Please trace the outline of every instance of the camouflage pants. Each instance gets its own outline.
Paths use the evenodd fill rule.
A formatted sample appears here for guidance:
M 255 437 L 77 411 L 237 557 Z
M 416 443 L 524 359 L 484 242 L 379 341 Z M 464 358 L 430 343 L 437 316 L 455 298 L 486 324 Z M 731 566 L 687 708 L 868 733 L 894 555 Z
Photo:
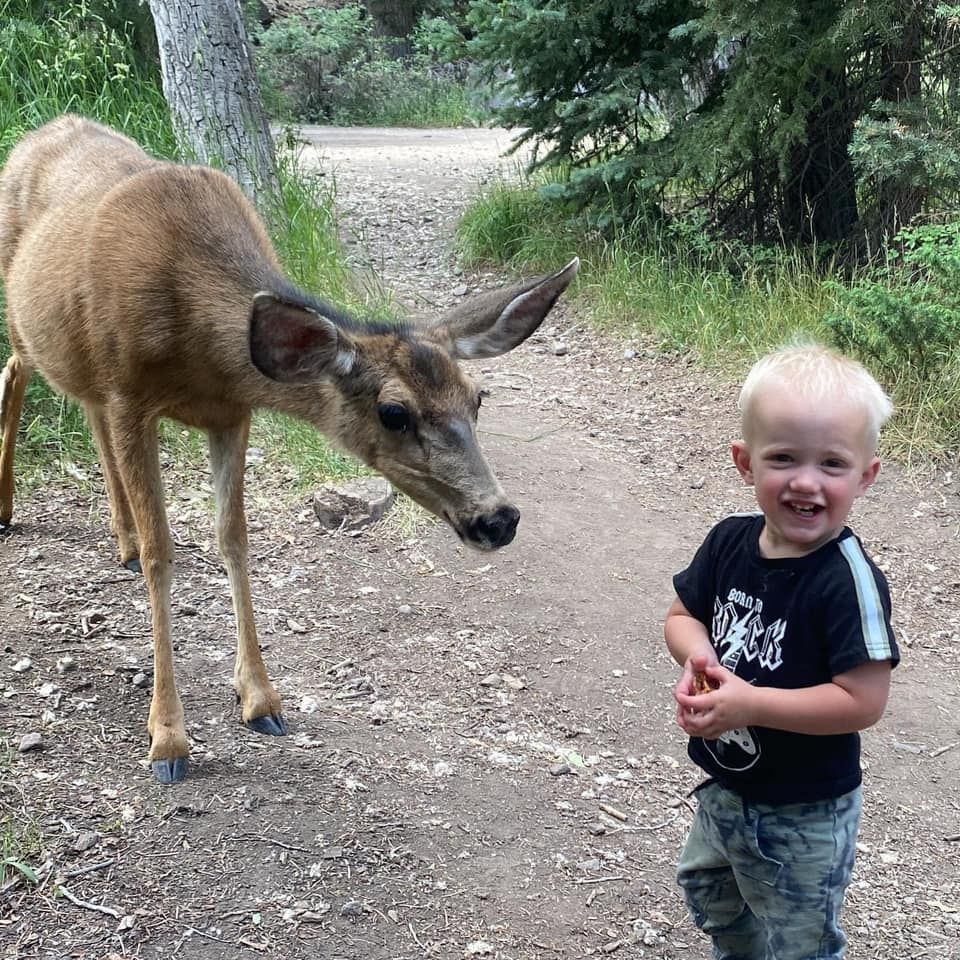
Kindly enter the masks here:
M 846 938 L 839 924 L 840 911 L 853 868 L 862 799 L 860 787 L 836 799 L 813 803 L 781 805 L 746 803 L 739 795 L 712 781 L 697 790 L 699 808 L 678 866 L 678 878 L 695 924 L 713 939 L 714 960 L 836 960 L 846 954 Z

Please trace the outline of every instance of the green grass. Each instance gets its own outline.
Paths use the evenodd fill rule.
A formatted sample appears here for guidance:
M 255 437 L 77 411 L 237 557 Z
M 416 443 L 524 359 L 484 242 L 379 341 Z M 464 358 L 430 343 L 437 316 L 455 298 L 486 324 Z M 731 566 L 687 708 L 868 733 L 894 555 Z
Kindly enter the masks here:
M 23 807 L 15 810 L 13 798 L 20 796 L 14 782 L 15 774 L 16 755 L 12 742 L 5 739 L 0 734 L 0 887 L 19 875 L 32 883 L 36 882 L 35 868 L 42 854 L 42 834 L 39 823 L 25 814 Z

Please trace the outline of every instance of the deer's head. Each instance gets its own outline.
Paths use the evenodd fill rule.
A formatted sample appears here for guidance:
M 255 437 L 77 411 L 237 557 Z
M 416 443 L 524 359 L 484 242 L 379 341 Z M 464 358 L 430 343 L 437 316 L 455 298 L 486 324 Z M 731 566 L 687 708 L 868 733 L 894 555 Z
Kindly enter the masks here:
M 251 359 L 265 376 L 284 383 L 325 384 L 336 392 L 335 417 L 323 416 L 324 427 L 340 444 L 392 481 L 400 490 L 449 523 L 465 543 L 485 551 L 505 546 L 513 540 L 520 513 L 506 498 L 479 448 L 476 429 L 481 389 L 458 365 L 458 360 L 490 358 L 510 351 L 533 333 L 578 271 L 579 262 L 576 258 L 560 272 L 479 295 L 456 308 L 434 324 L 423 328 L 362 326 L 318 304 L 307 305 L 273 293 L 259 293 L 254 300 L 250 331 Z

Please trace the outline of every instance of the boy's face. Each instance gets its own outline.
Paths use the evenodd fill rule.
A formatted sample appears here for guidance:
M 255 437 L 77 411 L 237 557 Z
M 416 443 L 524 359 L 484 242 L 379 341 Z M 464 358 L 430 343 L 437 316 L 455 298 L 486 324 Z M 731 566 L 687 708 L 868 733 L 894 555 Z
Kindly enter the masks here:
M 768 557 L 789 557 L 809 554 L 841 533 L 855 499 L 867 491 L 878 475 L 880 463 L 870 446 L 866 411 L 842 398 L 816 404 L 782 390 L 769 390 L 753 398 L 748 440 L 733 443 L 733 459 L 744 480 L 755 487 L 757 500 L 766 520 L 760 540 L 761 552 Z

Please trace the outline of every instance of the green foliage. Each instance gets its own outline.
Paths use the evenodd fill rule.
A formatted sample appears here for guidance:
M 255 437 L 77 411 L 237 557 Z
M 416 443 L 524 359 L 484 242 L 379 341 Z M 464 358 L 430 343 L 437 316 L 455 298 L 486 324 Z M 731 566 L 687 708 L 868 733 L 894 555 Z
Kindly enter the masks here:
M 888 0 L 865 4 L 852 0 L 781 1 L 761 4 L 739 0 L 601 0 L 587 5 L 570 0 L 472 0 L 468 17 L 468 52 L 481 63 L 487 82 L 500 88 L 494 111 L 503 124 L 523 130 L 523 141 L 537 145 L 536 167 L 563 160 L 574 168 L 562 189 L 568 198 L 618 214 L 606 220 L 611 236 L 626 224 L 650 224 L 655 209 L 669 216 L 683 210 L 706 210 L 714 233 L 751 240 L 847 243 L 874 248 L 927 206 L 955 200 L 960 180 L 960 140 L 957 135 L 960 47 L 956 42 L 956 5 L 924 5 Z
M 461 126 L 467 119 L 471 107 L 460 71 L 436 58 L 450 50 L 456 30 L 443 27 L 449 22 L 430 17 L 420 21 L 411 38 L 414 54 L 401 60 L 391 56 L 391 38 L 374 36 L 372 19 L 362 16 L 361 6 L 347 6 L 338 10 L 315 8 L 304 10 L 302 17 L 291 16 L 275 22 L 268 29 L 256 29 L 256 53 L 265 100 L 272 114 L 282 118 L 328 123 L 424 126 Z
M 0 816 L 0 886 L 6 885 L 16 872 L 30 883 L 36 884 L 39 878 L 29 862 L 38 860 L 42 852 L 42 836 L 38 823 L 24 818 L 22 811 L 14 812 L 9 804 L 0 804 L 4 808 Z M 13 776 L 12 746 L 2 742 L 4 756 L 0 757 L 0 786 L 7 797 L 14 794 L 10 783 L 4 781 Z
M 851 287 L 834 285 L 838 298 L 838 307 L 827 315 L 826 322 L 840 348 L 864 360 L 887 383 L 898 385 L 897 405 L 919 433 L 933 437 L 941 448 L 955 451 L 960 445 L 960 355 L 956 349 L 960 338 L 960 222 L 939 226 L 926 226 L 904 231 L 897 239 L 898 249 L 891 250 L 882 266 L 873 270 Z
M 543 181 L 538 177 L 514 185 L 496 183 L 474 202 L 457 231 L 461 254 L 466 261 L 508 261 L 517 269 L 533 271 L 549 268 L 575 252 L 584 261 L 577 287 L 596 323 L 620 335 L 655 342 L 657 346 L 729 368 L 738 378 L 758 355 L 799 335 L 830 343 L 863 361 L 891 393 L 898 413 L 886 432 L 888 448 L 907 457 L 917 450 L 943 457 L 960 451 L 960 268 L 960 222 L 905 231 L 883 265 L 851 277 L 836 271 L 813 252 L 712 239 L 696 216 L 616 231 L 612 239 L 566 208 L 544 198 Z
M 883 265 L 849 288 L 837 285 L 840 309 L 826 317 L 840 348 L 867 358 L 889 378 L 897 378 L 907 369 L 918 379 L 929 379 L 957 360 L 957 345 L 960 340 L 960 223 L 955 222 L 941 226 L 927 226 L 905 230 L 897 239 L 901 250 L 891 248 Z
M 158 70 L 144 63 L 118 14 L 121 0 L 102 0 L 98 5 L 80 0 L 46 5 L 20 0 L 0 0 L 0 162 L 25 132 L 64 112 L 76 112 L 122 128 L 156 152 L 171 154 L 175 149 L 175 141 L 160 83 Z M 42 7 L 43 16 L 33 16 Z
M 257 32 L 258 57 L 265 96 L 274 98 L 277 106 L 286 104 L 295 117 L 302 119 L 325 116 L 333 100 L 332 86 L 335 67 L 341 63 L 351 63 L 368 55 L 372 42 L 372 21 L 362 18 L 360 7 L 345 7 L 338 10 L 312 8 L 304 11 L 303 17 L 287 17 Z
M 502 181 L 496 181 L 466 209 L 457 226 L 457 246 L 461 259 L 468 264 L 496 261 L 505 262 L 517 267 L 530 267 L 548 269 L 564 258 L 570 259 L 587 227 L 563 200 L 549 195 L 549 188 L 564 181 L 565 174 L 559 167 L 522 182 L 519 186 Z

